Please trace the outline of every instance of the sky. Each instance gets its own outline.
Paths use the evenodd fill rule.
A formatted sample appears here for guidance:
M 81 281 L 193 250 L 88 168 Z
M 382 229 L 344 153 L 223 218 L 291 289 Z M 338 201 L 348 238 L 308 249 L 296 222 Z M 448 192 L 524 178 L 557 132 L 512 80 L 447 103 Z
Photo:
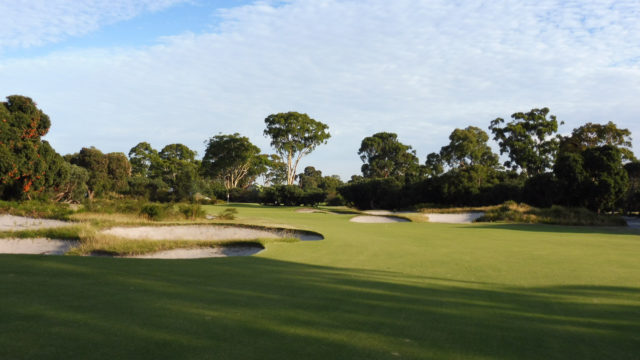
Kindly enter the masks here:
M 312 165 L 327 175 L 338 174 L 345 180 L 360 172 L 361 161 L 356 153 L 363 138 L 381 131 L 397 133 L 400 141 L 413 147 L 421 161 L 445 145 L 452 130 L 472 125 L 487 130 L 491 120 L 534 108 L 548 107 L 564 124 L 559 129 L 564 135 L 587 122 L 604 123 L 611 121 L 632 131 L 634 149 L 640 153 L 640 3 L 636 0 L 487 0 L 304 0 L 264 1 L 238 0 L 0 0 L 0 99 L 15 94 L 30 96 L 53 121 L 47 139 L 61 155 L 92 145 L 105 152 L 125 152 L 143 140 L 159 150 L 170 143 L 182 143 L 203 155 L 206 140 L 217 134 L 241 133 L 267 153 L 274 153 L 263 133 L 265 117 L 278 112 L 299 111 L 329 125 L 331 139 L 302 160 L 299 170 Z

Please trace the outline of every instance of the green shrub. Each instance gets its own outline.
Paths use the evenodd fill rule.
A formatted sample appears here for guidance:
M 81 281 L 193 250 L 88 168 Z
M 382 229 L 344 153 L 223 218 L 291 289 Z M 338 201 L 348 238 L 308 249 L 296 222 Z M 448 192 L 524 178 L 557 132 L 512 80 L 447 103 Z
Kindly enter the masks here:
M 493 222 L 500 221 L 522 223 L 537 223 L 563 225 L 605 226 L 623 226 L 627 223 L 621 217 L 610 215 L 601 215 L 584 208 L 573 208 L 553 205 L 549 208 L 537 208 L 524 204 L 518 204 L 511 200 L 496 208 L 486 211 L 483 217 L 480 218 L 476 221 L 483 222 Z
M 181 204 L 178 208 L 180 213 L 185 216 L 186 219 L 190 219 L 193 220 L 195 219 L 204 217 L 205 213 L 205 212 L 200 205 L 196 203 L 197 204 Z
M 233 220 L 235 219 L 238 212 L 237 209 L 233 208 L 226 208 L 218 214 L 217 218 L 223 220 Z
M 143 206 L 140 211 L 140 215 L 151 220 L 160 220 L 166 216 L 166 208 L 158 204 L 150 203 Z

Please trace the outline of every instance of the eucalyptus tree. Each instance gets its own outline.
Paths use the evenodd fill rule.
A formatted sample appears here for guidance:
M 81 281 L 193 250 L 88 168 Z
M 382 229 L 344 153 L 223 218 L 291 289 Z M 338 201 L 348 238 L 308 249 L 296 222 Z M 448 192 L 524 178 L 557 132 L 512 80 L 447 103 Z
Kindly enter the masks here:
M 265 159 L 260 157 L 260 149 L 250 142 L 248 138 L 236 133 L 229 135 L 219 134 L 212 137 L 207 141 L 207 145 L 201 166 L 204 175 L 214 178 L 218 178 L 222 180 L 227 191 L 227 202 L 229 199 L 229 192 L 232 188 L 236 188 L 248 176 L 257 176 L 256 171 L 258 168 L 266 171 Z
M 401 143 L 398 139 L 396 133 L 383 132 L 379 132 L 363 139 L 359 149 L 358 154 L 364 163 L 361 168 L 362 173 L 365 178 L 385 178 L 409 175 L 420 173 L 421 169 L 419 163 L 416 153 L 411 146 Z
M 559 143 L 557 134 L 559 124 L 555 115 L 549 115 L 549 109 L 545 107 L 541 109 L 533 109 L 528 112 L 517 112 L 511 115 L 512 120 L 507 123 L 501 118 L 497 118 L 492 121 L 489 127 L 499 145 L 501 154 L 508 153 L 509 160 L 505 162 L 504 166 L 513 170 L 521 170 L 528 178 L 545 172 L 553 166 Z
M 295 112 L 272 114 L 265 118 L 266 129 L 264 131 L 264 135 L 271 138 L 271 145 L 282 159 L 286 159 L 287 169 L 287 184 L 292 185 L 295 180 L 297 167 L 301 158 L 310 153 L 320 144 L 325 144 L 330 137 L 328 130 L 328 125 L 310 118 L 307 114 Z

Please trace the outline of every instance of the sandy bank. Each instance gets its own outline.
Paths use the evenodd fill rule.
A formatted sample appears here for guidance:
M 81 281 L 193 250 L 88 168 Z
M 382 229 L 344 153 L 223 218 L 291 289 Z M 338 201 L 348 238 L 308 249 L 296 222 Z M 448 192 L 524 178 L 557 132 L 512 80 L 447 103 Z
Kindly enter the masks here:
M 0 216 L 0 231 L 16 231 L 32 229 L 47 228 L 59 227 L 72 225 L 72 223 L 56 220 L 44 219 L 40 219 L 25 217 L 4 214 Z
M 0 239 L 0 253 L 7 254 L 34 254 L 57 255 L 61 255 L 69 251 L 72 247 L 76 245 L 75 241 L 58 240 L 42 238 L 20 239 L 11 238 L 7 239 Z
M 364 215 L 360 216 L 356 216 L 350 219 L 351 222 L 362 223 L 390 223 L 407 222 L 411 222 L 407 219 L 385 216 Z
M 424 215 L 429 218 L 429 222 L 438 223 L 450 223 L 461 224 L 472 223 L 477 219 L 484 215 L 484 213 L 478 212 L 476 213 L 467 213 L 445 214 L 435 214 L 425 213 Z
M 116 227 L 108 229 L 102 231 L 102 233 L 129 239 L 164 240 L 242 240 L 262 238 L 270 238 L 297 237 L 302 240 L 322 240 L 322 236 L 310 233 L 284 230 L 274 230 L 258 229 L 245 227 L 212 225 L 178 225 L 174 226 L 150 226 L 128 227 Z
M 129 258 L 152 259 L 186 259 L 207 258 L 211 258 L 237 256 L 248 256 L 255 255 L 264 249 L 262 247 L 236 246 L 229 246 L 231 247 L 209 248 L 177 249 L 162 251 L 148 254 L 131 256 L 126 256 Z

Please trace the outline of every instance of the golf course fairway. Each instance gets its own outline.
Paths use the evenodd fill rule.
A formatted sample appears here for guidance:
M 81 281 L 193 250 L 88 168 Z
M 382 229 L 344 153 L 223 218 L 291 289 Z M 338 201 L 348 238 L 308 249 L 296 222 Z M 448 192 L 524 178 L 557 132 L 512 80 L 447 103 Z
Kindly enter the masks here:
M 640 233 L 627 229 L 504 224 L 355 223 L 348 220 L 355 215 L 327 213 L 301 213 L 292 208 L 237 204 L 238 223 L 289 226 L 323 233 L 325 240 L 267 244 L 266 250 L 254 256 L 185 260 L 129 259 L 69 256 L 0 255 L 0 359 L 563 359 L 640 359 Z M 213 215 L 225 207 L 208 205 L 206 209 Z

